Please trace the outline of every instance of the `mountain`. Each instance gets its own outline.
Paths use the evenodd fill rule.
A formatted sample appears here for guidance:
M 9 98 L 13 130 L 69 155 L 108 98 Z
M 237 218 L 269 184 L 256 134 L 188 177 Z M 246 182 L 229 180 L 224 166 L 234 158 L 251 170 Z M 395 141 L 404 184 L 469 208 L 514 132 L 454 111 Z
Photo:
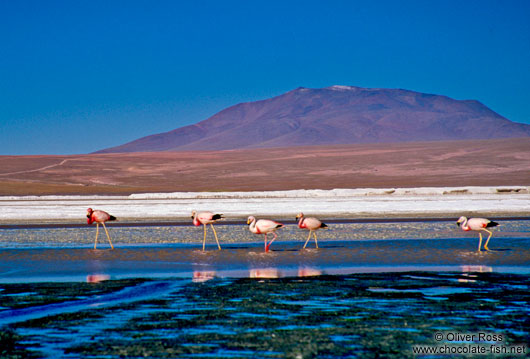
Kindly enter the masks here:
M 472 100 L 455 100 L 445 96 L 428 94 L 400 89 L 379 89 L 348 86 L 332 86 L 320 89 L 299 88 L 266 100 L 238 104 L 228 108 L 199 123 L 179 128 L 168 132 L 147 136 L 119 146 L 102 150 L 97 153 L 172 151 L 197 150 L 217 150 L 315 145 L 425 141 L 506 138 L 530 136 L 530 125 L 515 123 L 499 115 L 478 101 Z

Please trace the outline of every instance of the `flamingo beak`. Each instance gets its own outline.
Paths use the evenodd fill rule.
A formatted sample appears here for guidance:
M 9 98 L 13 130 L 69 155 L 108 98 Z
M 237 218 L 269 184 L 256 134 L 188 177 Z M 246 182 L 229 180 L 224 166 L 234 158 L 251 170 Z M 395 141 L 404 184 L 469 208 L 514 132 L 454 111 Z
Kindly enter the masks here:
M 250 224 L 250 220 L 247 219 L 247 225 Z

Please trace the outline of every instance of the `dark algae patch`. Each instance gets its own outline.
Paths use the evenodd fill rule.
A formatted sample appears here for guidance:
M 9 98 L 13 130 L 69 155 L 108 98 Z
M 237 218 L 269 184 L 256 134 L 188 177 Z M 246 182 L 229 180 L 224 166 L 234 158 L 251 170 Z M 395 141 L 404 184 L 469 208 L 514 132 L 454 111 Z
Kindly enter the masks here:
M 0 358 L 18 359 L 21 358 L 37 358 L 41 356 L 38 353 L 30 351 L 24 348 L 24 346 L 20 344 L 22 337 L 10 329 L 5 329 L 0 331 Z
M 81 282 L 73 283 L 63 283 L 55 282 L 32 284 L 25 283 L 13 284 L 0 284 L 0 308 L 18 309 L 46 304 L 59 303 L 66 301 L 85 298 L 91 296 L 100 295 L 110 293 L 145 281 L 145 279 L 129 279 L 125 280 L 108 281 L 97 283 L 85 283 Z
M 412 347 L 416 345 L 440 345 L 434 338 L 436 332 L 478 333 L 482 332 L 503 335 L 502 345 L 527 345 L 530 341 L 530 282 L 528 276 L 493 273 L 451 273 L 409 272 L 285 278 L 277 279 L 213 279 L 202 283 L 184 282 L 161 297 L 102 308 L 89 308 L 73 313 L 67 313 L 19 322 L 2 328 L 2 348 L 7 348 L 2 357 L 53 357 L 59 355 L 68 358 L 123 358 L 127 357 L 180 358 L 414 358 Z M 76 283 L 55 284 L 55 297 L 49 284 L 1 285 L 2 311 L 11 309 L 23 302 L 27 305 L 34 302 L 27 298 L 46 291 L 51 303 L 59 297 L 63 301 L 117 291 L 127 286 L 140 285 L 139 280 L 99 282 L 98 287 Z M 19 291 L 20 301 L 12 302 L 4 297 Z M 498 358 L 503 356 L 489 354 L 479 358 Z M 431 356 L 425 358 L 442 358 L 450 356 Z

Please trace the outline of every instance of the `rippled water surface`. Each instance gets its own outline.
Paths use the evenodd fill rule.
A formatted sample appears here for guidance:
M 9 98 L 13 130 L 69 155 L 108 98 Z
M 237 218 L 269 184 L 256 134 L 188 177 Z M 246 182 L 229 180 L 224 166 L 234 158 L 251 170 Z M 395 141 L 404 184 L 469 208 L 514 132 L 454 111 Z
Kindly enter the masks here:
M 41 283 L 26 285 L 0 284 L 0 326 L 2 333 L 0 340 L 18 343 L 8 353 L 22 357 L 110 358 L 131 357 L 174 357 L 183 358 L 204 357 L 229 358 L 413 358 L 412 346 L 455 344 L 448 341 L 436 342 L 435 333 L 487 333 L 503 337 L 500 342 L 478 344 L 511 347 L 528 343 L 529 288 L 528 276 L 493 273 L 453 273 L 403 272 L 324 276 L 294 277 L 279 279 L 225 279 L 203 278 L 199 281 L 179 279 L 106 281 L 95 284 Z M 495 358 L 495 354 L 480 357 Z M 31 288 L 32 294 L 23 291 Z
M 237 358 L 411 358 L 413 345 L 440 345 L 432 337 L 437 332 L 484 332 L 502 335 L 504 339 L 495 345 L 512 346 L 530 342 L 528 319 L 530 312 L 530 221 L 512 220 L 495 229 L 489 252 L 477 252 L 478 235 L 461 232 L 453 222 L 347 223 L 329 223 L 329 229 L 318 231 L 319 248 L 311 241 L 306 249 L 301 249 L 308 233 L 290 224 L 278 231 L 279 237 L 268 253 L 264 253 L 262 237 L 249 233 L 246 225 L 216 225 L 222 248 L 219 252 L 209 229 L 206 252 L 202 251 L 203 228 L 190 226 L 108 226 L 115 248 L 111 251 L 102 229 L 97 251 L 92 248 L 96 228 L 23 228 L 0 229 L 0 347 L 6 357 L 118 358 L 122 357 Z
M 318 231 L 318 250 L 312 238 L 306 249 L 302 249 L 308 233 L 290 224 L 278 231 L 278 240 L 271 245 L 271 251 L 264 254 L 262 236 L 250 233 L 245 225 L 217 225 L 217 232 L 223 249 L 218 251 L 210 228 L 208 233 L 206 252 L 202 251 L 203 228 L 190 226 L 128 227 L 109 227 L 115 249 L 110 251 L 104 231 L 100 230 L 98 249 L 93 249 L 95 228 L 21 228 L 0 230 L 0 282 L 54 280 L 83 280 L 92 275 L 105 275 L 110 278 L 179 276 L 184 277 L 249 277 L 263 275 L 271 277 L 291 276 L 303 272 L 342 274 L 373 271 L 424 270 L 459 270 L 471 266 L 474 270 L 530 273 L 530 221 L 504 221 L 490 242 L 490 252 L 477 252 L 478 239 L 476 233 L 464 233 L 451 222 L 361 223 L 330 223 L 328 229 Z

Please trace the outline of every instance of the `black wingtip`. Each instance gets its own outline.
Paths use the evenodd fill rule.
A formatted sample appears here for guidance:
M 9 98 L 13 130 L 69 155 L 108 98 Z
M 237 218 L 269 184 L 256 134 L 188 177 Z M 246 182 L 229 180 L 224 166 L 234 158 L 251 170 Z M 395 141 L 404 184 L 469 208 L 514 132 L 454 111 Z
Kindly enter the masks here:
M 328 226 L 324 223 L 322 223 L 320 227 L 321 228 L 328 228 Z
M 224 218 L 222 214 L 214 214 L 212 217 L 213 220 L 218 220 Z
M 113 221 L 118 219 L 117 218 L 111 215 L 109 219 L 109 221 Z
M 486 227 L 494 227 L 499 225 L 499 223 L 492 221 L 490 221 L 487 225 Z

